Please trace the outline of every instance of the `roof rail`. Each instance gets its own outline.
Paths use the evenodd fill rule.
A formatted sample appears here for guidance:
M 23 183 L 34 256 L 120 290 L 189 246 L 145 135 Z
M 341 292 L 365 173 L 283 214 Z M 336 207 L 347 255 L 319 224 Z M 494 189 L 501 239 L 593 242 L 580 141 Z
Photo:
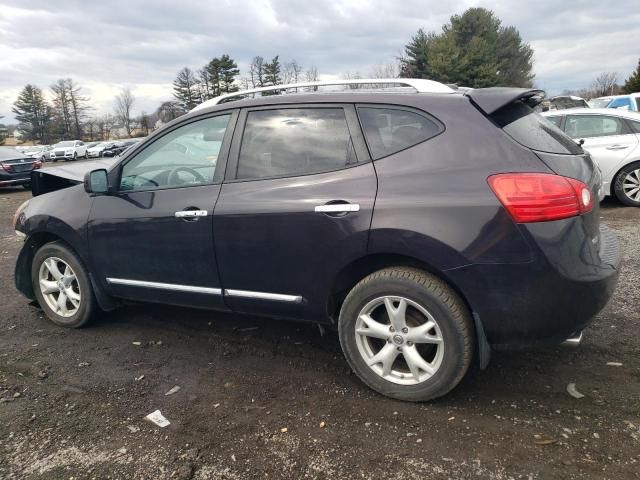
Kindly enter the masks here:
M 195 107 L 190 111 L 195 111 L 229 101 L 236 98 L 241 99 L 247 96 L 269 92 L 280 92 L 288 90 L 297 90 L 301 88 L 305 88 L 309 91 L 317 91 L 319 87 L 338 86 L 348 86 L 352 89 L 356 89 L 361 85 L 372 85 L 383 91 L 405 91 L 405 89 L 412 89 L 412 93 L 454 93 L 453 89 L 446 85 L 435 81 L 424 79 L 396 78 L 390 78 L 388 79 L 358 79 L 306 82 L 286 84 L 255 88 L 226 94 L 214 98 L 206 101 Z M 383 85 L 388 85 L 391 87 L 383 87 Z M 367 92 L 373 90 L 369 88 Z

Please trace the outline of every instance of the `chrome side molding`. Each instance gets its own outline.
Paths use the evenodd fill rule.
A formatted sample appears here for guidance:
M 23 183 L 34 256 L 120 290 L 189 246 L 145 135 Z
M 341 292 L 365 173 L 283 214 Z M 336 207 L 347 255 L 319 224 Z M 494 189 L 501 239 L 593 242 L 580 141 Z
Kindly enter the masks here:
M 188 292 L 193 293 L 200 293 L 214 295 L 222 295 L 222 290 L 218 288 L 202 287 L 177 284 L 144 281 L 107 277 L 107 282 L 111 284 L 141 287 L 159 289 Z
M 233 297 L 252 298 L 256 299 L 280 301 L 296 303 L 300 303 L 303 301 L 303 297 L 294 295 L 272 293 L 251 291 L 241 290 L 225 289 L 224 294 L 227 296 Z

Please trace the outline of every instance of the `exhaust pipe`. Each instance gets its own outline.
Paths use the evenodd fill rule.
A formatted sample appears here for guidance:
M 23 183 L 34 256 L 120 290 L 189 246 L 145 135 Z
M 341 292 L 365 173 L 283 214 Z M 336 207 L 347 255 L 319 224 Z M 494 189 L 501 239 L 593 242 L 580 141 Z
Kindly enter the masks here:
M 574 347 L 574 348 L 579 346 L 583 338 L 583 333 L 581 330 L 561 343 L 562 346 L 569 347 Z

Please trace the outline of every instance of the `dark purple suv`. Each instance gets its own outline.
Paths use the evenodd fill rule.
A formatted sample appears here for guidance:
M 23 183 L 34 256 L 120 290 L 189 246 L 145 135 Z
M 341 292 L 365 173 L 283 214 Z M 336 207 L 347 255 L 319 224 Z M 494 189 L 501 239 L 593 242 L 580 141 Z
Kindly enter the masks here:
M 165 303 L 315 322 L 336 326 L 347 361 L 364 383 L 385 395 L 404 400 L 422 401 L 446 394 L 463 378 L 474 357 L 485 367 L 492 347 L 555 344 L 578 335 L 612 295 L 617 280 L 620 256 L 616 237 L 599 222 L 600 173 L 588 154 L 562 132 L 531 109 L 541 98 L 541 91 L 496 88 L 457 93 L 354 92 L 265 96 L 200 108 L 172 122 L 101 169 L 74 174 L 53 168 L 33 174 L 34 198 L 16 212 L 15 229 L 27 237 L 15 269 L 16 286 L 26 297 L 36 300 L 53 323 L 79 328 L 99 309 L 113 310 L 123 299 Z

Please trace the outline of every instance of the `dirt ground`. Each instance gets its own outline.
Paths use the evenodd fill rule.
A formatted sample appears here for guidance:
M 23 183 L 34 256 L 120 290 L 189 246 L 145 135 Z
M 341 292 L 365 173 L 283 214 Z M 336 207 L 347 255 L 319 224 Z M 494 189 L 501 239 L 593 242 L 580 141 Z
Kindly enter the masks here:
M 13 266 L 21 241 L 14 235 L 10 222 L 14 211 L 30 194 L 22 189 L 5 189 L 0 192 L 0 479 L 251 479 L 255 478 L 386 479 L 640 479 L 640 211 L 608 199 L 602 208 L 602 220 L 617 231 L 624 250 L 624 266 L 616 296 L 591 325 L 580 348 L 494 353 L 489 370 L 472 372 L 451 395 L 430 404 L 410 404 L 386 399 L 369 390 L 347 369 L 335 333 L 321 334 L 315 326 L 167 307 L 140 305 L 121 308 L 80 331 L 57 328 L 13 288 Z M 172 424 L 162 429 L 143 419 L 157 408 Z M 585 398 L 575 399 L 565 389 L 572 382 Z M 182 387 L 176 394 L 165 395 L 173 386 Z

